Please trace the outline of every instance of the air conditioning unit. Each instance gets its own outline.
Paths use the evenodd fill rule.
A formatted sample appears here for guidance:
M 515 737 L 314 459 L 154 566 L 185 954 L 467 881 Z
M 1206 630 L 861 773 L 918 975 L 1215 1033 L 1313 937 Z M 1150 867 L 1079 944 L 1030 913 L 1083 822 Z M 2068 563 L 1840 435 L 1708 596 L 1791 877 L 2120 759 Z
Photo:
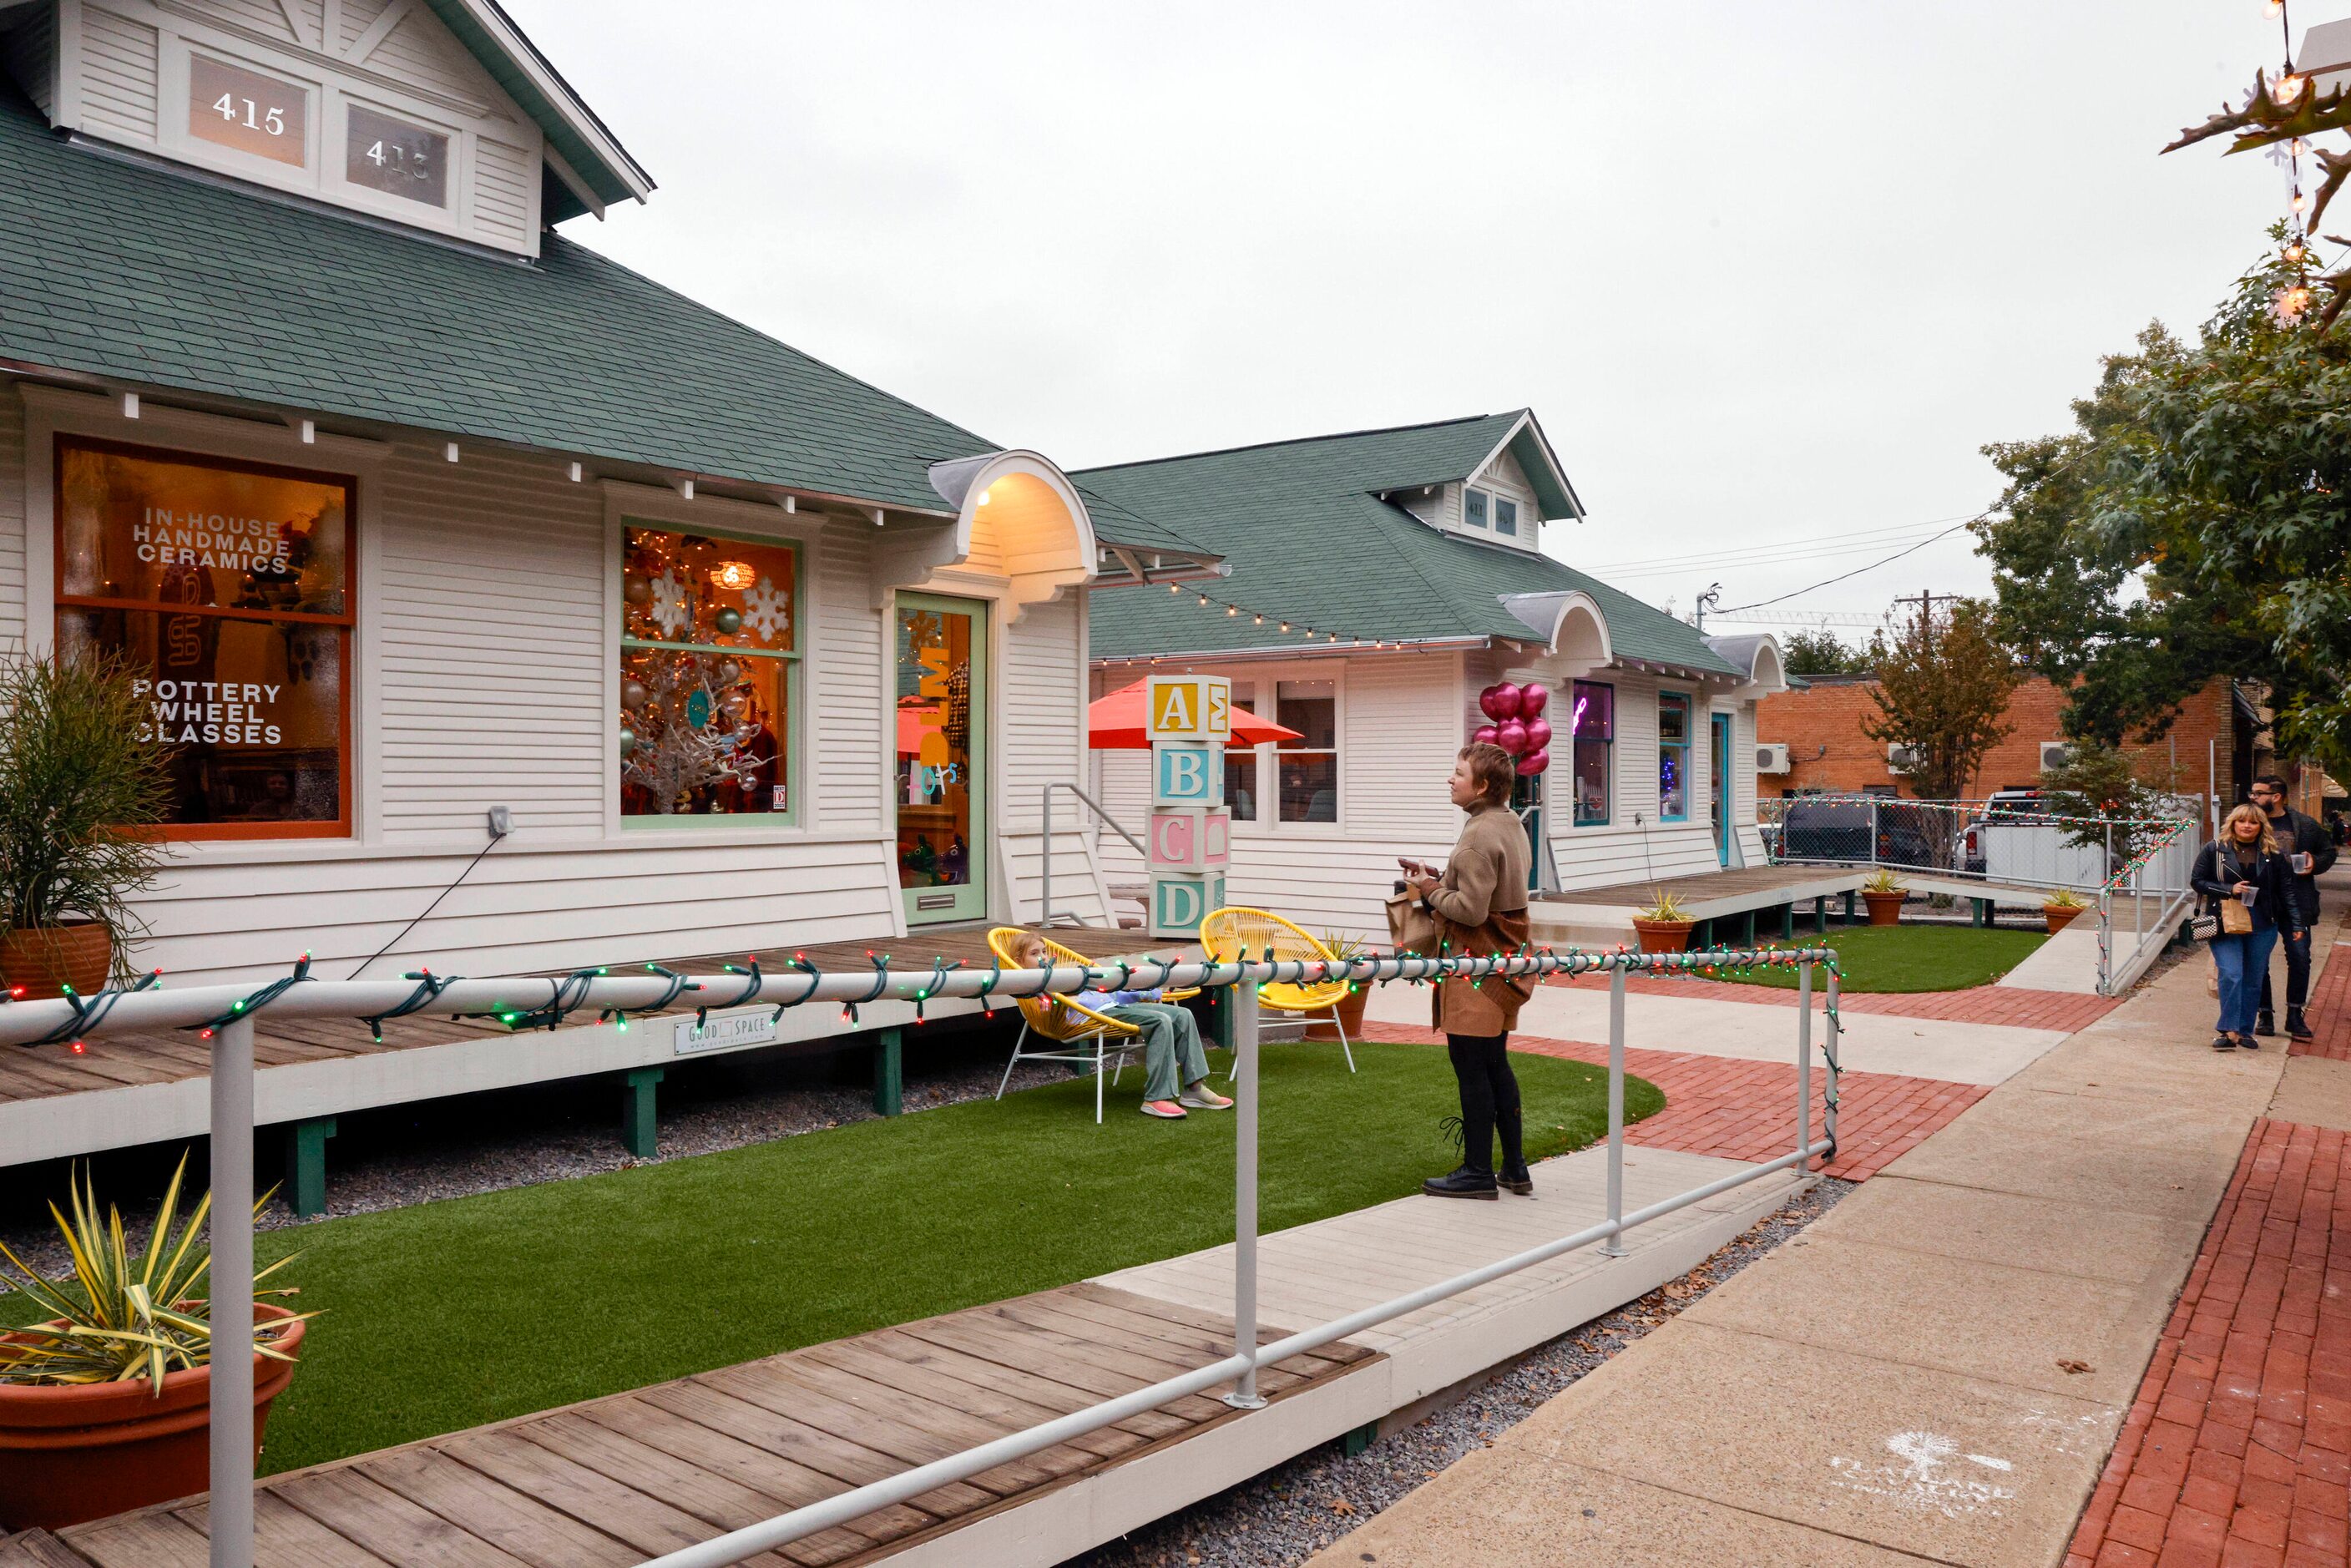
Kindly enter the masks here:
M 2059 741 L 2043 741 L 2039 747 L 2040 768 L 2044 772 L 2064 768 L 2072 764 L 2074 749 L 2070 743 Z
M 1909 773 L 1918 766 L 1919 758 L 1916 747 L 1896 744 L 1889 744 L 1887 750 L 1887 768 L 1892 773 Z
M 1758 746 L 1756 753 L 1756 768 L 1760 774 L 1788 774 L 1792 768 L 1790 746 L 1779 743 L 1765 743 Z

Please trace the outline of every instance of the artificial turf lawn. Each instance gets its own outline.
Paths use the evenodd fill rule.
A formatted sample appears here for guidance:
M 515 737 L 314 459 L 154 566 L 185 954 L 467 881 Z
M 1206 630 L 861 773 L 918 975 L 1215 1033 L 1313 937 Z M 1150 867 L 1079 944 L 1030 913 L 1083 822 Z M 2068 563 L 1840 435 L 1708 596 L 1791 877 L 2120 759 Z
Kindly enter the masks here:
M 2044 932 L 1952 925 L 1832 926 L 1824 936 L 1800 935 L 1794 946 L 1825 946 L 1840 954 L 1843 989 L 1858 992 L 1907 993 L 1959 990 L 1986 984 L 2004 976 L 2049 938 Z M 1792 969 L 1769 969 L 1741 975 L 1725 972 L 1717 977 L 1736 982 L 1794 988 L 1798 982 Z
M 292 1385 L 272 1413 L 262 1469 L 273 1473 L 997 1300 L 1231 1240 L 1233 1116 L 1198 1112 L 1173 1124 L 1140 1116 L 1132 1071 L 1096 1127 L 1090 1079 L 800 1135 L 726 1153 L 307 1225 L 257 1237 L 260 1262 L 299 1250 L 287 1272 L 303 1308 L 320 1309 Z M 1456 1160 L 1437 1124 L 1458 1108 L 1447 1054 L 1430 1046 L 1356 1042 L 1354 1077 L 1331 1047 L 1270 1045 L 1262 1057 L 1260 1228 L 1270 1231 L 1407 1195 Z M 1577 1149 L 1605 1134 L 1605 1071 L 1575 1061 L 1513 1054 L 1525 1101 L 1530 1158 Z M 1648 1082 L 1625 1079 L 1627 1120 L 1655 1113 L 1664 1096 Z

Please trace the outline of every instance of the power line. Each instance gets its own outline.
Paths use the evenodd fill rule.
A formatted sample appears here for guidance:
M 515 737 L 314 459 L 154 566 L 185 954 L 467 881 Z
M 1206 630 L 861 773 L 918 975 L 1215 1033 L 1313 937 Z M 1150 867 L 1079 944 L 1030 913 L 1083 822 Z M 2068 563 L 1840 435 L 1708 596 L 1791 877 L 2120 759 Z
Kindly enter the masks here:
M 1954 525 L 1927 538 L 1864 566 L 1800 590 L 1746 605 L 1732 607 L 1719 613 L 1731 614 L 1742 611 L 1763 608 L 1810 593 L 1869 571 L 1911 554 L 1935 541 L 1969 527 L 1986 513 Z
M 1607 580 L 1632 580 L 1699 570 L 1711 573 L 1725 569 L 1750 570 L 1794 563 L 1836 559 L 1877 550 L 1896 542 L 1926 544 L 1951 531 L 1946 528 L 1941 534 L 1921 537 L 1896 536 L 1855 545 L 1759 554 L 1704 555 L 1688 558 L 1677 564 L 1629 570 L 1588 567 L 1582 569 Z
M 1938 518 L 1788 538 L 1736 548 L 1721 555 L 1704 558 L 1710 562 L 1730 557 L 1763 553 L 1799 553 L 1814 545 L 1844 546 L 1852 541 L 1862 545 L 1890 543 L 1926 529 L 1974 518 L 1951 516 Z M 1622 571 L 1667 564 L 1687 565 L 1692 558 L 1687 550 L 1677 554 L 1596 563 L 1584 569 L 1592 572 Z

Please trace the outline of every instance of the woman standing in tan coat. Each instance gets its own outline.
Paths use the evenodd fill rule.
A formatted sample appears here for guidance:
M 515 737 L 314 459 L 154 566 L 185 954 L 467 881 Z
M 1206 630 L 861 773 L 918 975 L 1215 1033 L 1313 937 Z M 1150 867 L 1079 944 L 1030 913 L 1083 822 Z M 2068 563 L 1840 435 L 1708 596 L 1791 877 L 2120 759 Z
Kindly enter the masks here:
M 1516 766 L 1509 752 L 1489 743 L 1463 747 L 1449 781 L 1450 800 L 1469 817 L 1441 875 L 1419 862 L 1404 862 L 1413 891 L 1434 917 L 1447 954 L 1475 956 L 1518 953 L 1527 942 L 1531 851 L 1524 827 L 1509 805 Z M 1523 1154 L 1520 1095 L 1507 1057 L 1507 1036 L 1533 985 L 1527 977 L 1446 979 L 1434 988 L 1434 1026 L 1445 1032 L 1459 1090 L 1464 1143 L 1464 1163 L 1451 1174 L 1425 1181 L 1424 1190 L 1433 1196 L 1492 1200 L 1500 1186 L 1528 1196 L 1533 1188 Z M 1497 1133 L 1502 1148 L 1499 1181 L 1492 1160 Z

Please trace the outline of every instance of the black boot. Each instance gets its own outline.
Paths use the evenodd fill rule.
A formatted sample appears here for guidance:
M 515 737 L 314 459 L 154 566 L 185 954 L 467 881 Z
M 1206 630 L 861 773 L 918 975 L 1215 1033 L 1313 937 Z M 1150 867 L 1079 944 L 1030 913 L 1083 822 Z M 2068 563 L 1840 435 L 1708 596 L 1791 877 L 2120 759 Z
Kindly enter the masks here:
M 2287 1035 L 2294 1040 L 2306 1042 L 2314 1040 L 2314 1032 L 2309 1028 L 2300 1009 L 2289 1007 L 2286 1026 Z
M 1514 1168 L 1506 1166 L 1497 1179 L 1499 1186 L 1519 1196 L 1533 1196 L 1533 1186 L 1530 1171 L 1525 1166 L 1520 1165 Z
M 2276 1033 L 2273 1012 L 2263 1010 L 2258 1013 L 2253 1034 L 2263 1037 L 2274 1037 Z
M 1423 1189 L 1425 1194 L 1442 1197 L 1494 1200 L 1498 1197 L 1497 1183 L 1492 1173 L 1479 1171 L 1465 1164 L 1447 1175 L 1425 1180 Z

